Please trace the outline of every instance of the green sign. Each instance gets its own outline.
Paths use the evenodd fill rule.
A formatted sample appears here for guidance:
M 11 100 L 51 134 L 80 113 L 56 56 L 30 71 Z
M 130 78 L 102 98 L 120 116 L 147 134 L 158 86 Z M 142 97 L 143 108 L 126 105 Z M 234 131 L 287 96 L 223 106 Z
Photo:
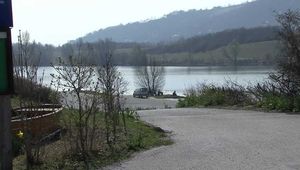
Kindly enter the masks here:
M 7 70 L 8 72 L 7 63 L 7 33 L 5 32 L 0 32 L 0 93 L 4 93 L 8 91 L 9 85 L 8 79 L 8 75 Z

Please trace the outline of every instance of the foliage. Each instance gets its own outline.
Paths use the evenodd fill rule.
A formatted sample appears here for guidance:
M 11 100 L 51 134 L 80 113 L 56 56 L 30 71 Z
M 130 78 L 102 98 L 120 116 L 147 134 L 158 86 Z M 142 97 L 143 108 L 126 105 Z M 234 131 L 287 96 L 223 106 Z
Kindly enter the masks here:
M 187 95 L 184 99 L 180 99 L 176 107 L 185 107 L 206 106 L 204 107 L 213 106 L 246 106 L 250 105 L 267 110 L 272 110 L 294 112 L 300 112 L 300 97 L 296 96 L 292 101 L 291 96 L 287 96 L 282 89 L 280 91 L 279 87 L 276 87 L 274 82 L 268 81 L 261 84 L 258 84 L 254 86 L 250 86 L 246 89 L 243 88 L 235 84 L 231 86 L 227 86 L 219 87 L 212 85 L 199 85 L 195 87 L 189 88 L 186 93 Z
M 187 90 L 186 91 L 186 96 L 184 99 L 180 99 L 178 103 L 178 107 L 183 107 L 204 106 L 223 106 L 242 105 L 240 106 L 251 104 L 252 102 L 251 97 L 247 94 L 246 89 L 232 82 L 228 82 L 227 85 L 226 85 L 222 87 L 218 87 L 214 85 L 210 85 L 200 84 L 195 87 L 192 87 Z
M 30 81 L 30 80 L 22 78 L 18 77 L 20 78 L 16 78 L 14 82 L 15 88 L 15 96 L 17 96 L 25 100 L 30 100 L 36 102 L 45 103 L 59 103 L 59 94 L 53 90 L 49 87 L 42 86 L 40 83 L 35 83 Z M 32 90 L 28 90 L 29 87 L 33 86 Z
M 262 101 L 258 103 L 259 106 L 265 108 L 269 110 L 273 110 L 288 111 L 290 110 L 289 105 L 290 107 L 289 102 L 287 97 L 280 96 L 266 95 L 262 100 Z
M 279 64 L 277 72 L 275 75 L 271 75 L 270 79 L 271 78 L 273 82 L 280 86 L 279 88 L 283 89 L 285 94 L 293 99 L 300 94 L 300 11 L 290 11 L 290 10 L 286 12 L 277 16 L 277 21 L 281 24 L 281 28 L 279 32 L 280 40 L 283 47 L 281 50 L 281 60 Z
M 287 95 L 289 90 L 289 88 L 288 87 L 284 87 L 281 83 L 277 82 L 272 79 L 270 79 L 270 80 L 263 83 L 258 84 L 247 89 L 249 93 L 251 93 L 254 98 L 256 102 L 256 106 L 259 107 L 263 108 L 267 110 L 274 110 L 283 111 L 298 112 L 299 110 L 299 105 L 300 99 L 299 101 L 299 96 L 295 96 L 295 99 L 291 96 Z

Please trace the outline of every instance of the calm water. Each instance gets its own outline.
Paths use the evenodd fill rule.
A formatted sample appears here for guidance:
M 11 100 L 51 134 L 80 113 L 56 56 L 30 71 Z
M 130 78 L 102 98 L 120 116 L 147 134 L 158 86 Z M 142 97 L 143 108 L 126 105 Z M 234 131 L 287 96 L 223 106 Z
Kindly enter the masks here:
M 273 68 L 259 67 L 240 67 L 235 70 L 230 67 L 165 67 L 166 73 L 166 79 L 164 89 L 164 93 L 171 93 L 175 91 L 179 94 L 183 94 L 185 89 L 189 87 L 198 83 L 213 83 L 217 85 L 223 85 L 227 80 L 231 80 L 237 82 L 242 85 L 246 87 L 249 83 L 253 83 L 252 84 L 264 81 L 268 76 L 269 73 L 273 71 Z M 129 83 L 128 88 L 127 94 L 132 94 L 133 90 L 138 87 L 135 81 L 134 67 L 119 67 L 119 71 L 122 73 L 125 80 Z M 55 70 L 50 67 L 41 67 L 38 73 L 40 77 L 44 71 L 44 85 L 49 86 L 52 79 L 50 75 L 51 73 L 55 74 Z

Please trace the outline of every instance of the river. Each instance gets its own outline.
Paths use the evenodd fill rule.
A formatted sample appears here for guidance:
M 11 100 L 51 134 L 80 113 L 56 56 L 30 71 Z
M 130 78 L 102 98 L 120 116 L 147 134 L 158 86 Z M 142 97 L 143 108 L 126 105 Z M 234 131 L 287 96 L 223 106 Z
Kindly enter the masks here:
M 164 93 L 171 93 L 175 91 L 179 94 L 184 94 L 184 90 L 187 88 L 197 84 L 198 83 L 205 83 L 207 84 L 212 83 L 216 85 L 221 85 L 225 84 L 227 80 L 231 80 L 240 84 L 241 85 L 246 86 L 257 83 L 262 82 L 267 79 L 269 73 L 274 71 L 274 69 L 270 67 L 248 67 L 242 66 L 235 69 L 231 67 L 169 67 L 165 67 L 166 74 L 165 75 L 165 85 L 163 89 Z M 124 78 L 128 83 L 128 90 L 125 94 L 131 94 L 138 86 L 135 82 L 135 78 L 134 67 L 128 67 L 122 66 L 118 68 Z M 50 67 L 40 67 L 38 71 L 38 77 L 42 76 L 44 71 L 44 76 L 43 85 L 49 86 L 52 79 L 51 74 L 56 74 L 55 70 Z

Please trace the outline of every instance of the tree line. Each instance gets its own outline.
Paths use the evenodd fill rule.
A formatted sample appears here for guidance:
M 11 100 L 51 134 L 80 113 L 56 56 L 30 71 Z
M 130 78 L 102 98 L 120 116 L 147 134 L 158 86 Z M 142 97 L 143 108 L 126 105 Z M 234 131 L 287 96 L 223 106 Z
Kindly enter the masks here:
M 149 43 L 137 43 L 133 42 L 125 43 L 114 42 L 110 39 L 114 52 L 112 62 L 117 65 L 122 66 L 138 66 L 143 64 L 141 61 L 144 55 L 151 55 L 149 56 L 161 55 L 161 61 L 157 60 L 158 65 L 189 65 L 187 58 L 188 57 L 181 54 L 183 53 L 187 53 L 191 55 L 201 52 L 208 52 L 223 47 L 229 46 L 232 44 L 242 44 L 266 41 L 278 40 L 278 27 L 261 27 L 248 29 L 243 28 L 223 31 L 221 32 L 209 34 L 201 36 L 197 36 L 186 39 L 181 39 L 175 42 L 169 42 L 153 44 Z M 37 43 L 35 41 L 31 42 L 25 42 L 26 46 L 28 46 L 29 51 L 26 51 L 34 58 L 39 58 L 39 66 L 49 66 L 52 64 L 58 64 L 56 58 L 68 56 L 71 50 L 75 48 L 76 44 L 80 43 L 82 47 L 82 51 L 90 52 L 97 48 L 102 49 L 106 40 L 99 40 L 96 42 L 91 43 L 85 42 L 81 39 L 67 43 L 61 46 L 56 47 L 52 45 Z M 96 61 L 95 58 L 101 58 L 100 50 L 94 52 L 91 56 L 85 58 L 84 61 L 87 66 L 92 64 L 99 65 L 104 61 L 101 59 Z M 202 62 L 203 58 L 199 57 L 193 62 L 198 64 L 196 65 L 205 65 L 206 62 Z M 20 49 L 19 45 L 13 44 L 14 54 L 18 54 Z M 179 55 L 179 59 L 169 57 L 164 54 L 170 54 Z M 172 60 L 179 60 L 181 56 L 184 61 L 177 62 Z M 228 56 L 224 53 L 223 58 L 228 60 Z

